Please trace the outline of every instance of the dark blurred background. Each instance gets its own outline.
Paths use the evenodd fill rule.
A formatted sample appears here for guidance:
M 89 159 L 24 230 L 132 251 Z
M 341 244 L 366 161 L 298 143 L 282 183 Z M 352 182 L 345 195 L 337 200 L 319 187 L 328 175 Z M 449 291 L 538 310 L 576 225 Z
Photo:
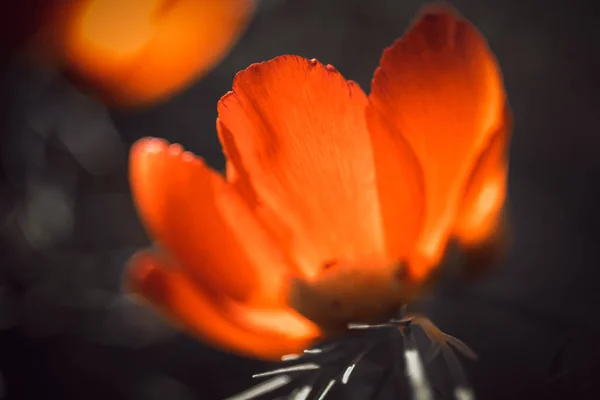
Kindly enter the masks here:
M 221 353 L 175 331 L 121 292 L 121 277 L 126 257 L 149 243 L 132 206 L 126 177 L 128 147 L 141 136 L 155 136 L 178 142 L 222 169 L 224 162 L 215 130 L 216 101 L 230 89 L 234 74 L 252 63 L 290 52 L 332 64 L 348 79 L 356 80 L 367 91 L 382 50 L 399 37 L 423 2 L 415 0 L 263 0 L 248 30 L 225 60 L 208 75 L 171 99 L 138 111 L 118 111 L 91 99 L 57 73 L 12 59 L 2 65 L 1 116 L 2 184 L 0 188 L 0 399 L 218 400 L 252 385 L 251 374 L 267 368 L 266 364 Z M 452 291 L 439 291 L 426 305 L 427 315 L 445 331 L 467 342 L 481 356 L 477 363 L 464 362 L 480 399 L 600 399 L 600 264 L 598 260 L 600 216 L 600 110 L 599 89 L 600 53 L 596 36 L 598 15 L 591 0 L 457 0 L 452 3 L 481 29 L 501 63 L 516 123 L 512 142 L 509 203 L 513 232 L 511 252 L 501 265 L 476 282 Z M 363 398 L 356 387 L 339 398 Z M 30 22 L 25 12 L 21 24 Z

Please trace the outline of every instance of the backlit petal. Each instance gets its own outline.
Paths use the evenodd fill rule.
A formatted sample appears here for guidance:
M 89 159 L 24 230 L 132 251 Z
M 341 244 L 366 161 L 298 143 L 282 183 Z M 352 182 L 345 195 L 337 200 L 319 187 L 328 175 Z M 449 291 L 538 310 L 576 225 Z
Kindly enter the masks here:
M 285 298 L 284 288 L 288 266 L 287 262 L 262 229 L 246 204 L 232 187 L 225 182 L 221 176 L 207 167 L 201 160 L 178 145 L 170 145 L 162 140 L 149 138 L 138 141 L 132 148 L 130 162 L 130 178 L 134 201 L 142 220 L 152 237 L 184 267 L 189 275 L 199 284 L 218 294 L 226 294 L 238 300 L 269 296 L 273 301 Z
M 509 137 L 512 126 L 512 122 L 510 118 L 510 112 L 506 110 L 506 124 L 493 136 L 477 162 L 469 180 L 465 196 L 462 201 L 454 228 L 454 233 L 465 247 L 474 247 L 494 236 L 502 225 L 502 210 L 504 206 L 507 192 L 508 154 Z
M 382 259 L 386 248 L 378 197 L 378 187 L 374 159 L 365 116 L 367 97 L 357 84 L 345 80 L 334 68 L 296 56 L 282 56 L 267 62 L 253 65 L 238 74 L 234 80 L 233 91 L 223 97 L 218 106 L 218 129 L 225 152 L 236 171 L 237 183 L 243 187 L 244 196 L 272 231 L 276 232 L 283 246 L 298 263 L 306 277 L 313 277 L 323 265 L 333 259 L 364 260 Z
M 400 133 L 416 153 L 424 171 L 426 200 L 426 217 L 424 229 L 418 243 L 416 260 L 412 267 L 417 274 L 423 276 L 437 263 L 442 255 L 470 174 L 473 167 L 490 138 L 502 126 L 505 98 L 501 75 L 497 63 L 486 42 L 477 29 L 446 6 L 427 8 L 404 36 L 384 52 L 372 83 L 371 103 L 395 128 L 394 134 Z
M 370 106 L 367 111 L 368 125 L 371 135 L 375 163 L 380 206 L 383 219 L 383 224 L 388 251 L 395 258 L 397 262 L 406 261 L 413 251 L 420 232 L 423 227 L 426 202 L 424 188 L 423 171 L 415 154 L 408 143 L 399 133 L 393 133 L 397 128 L 390 124 L 375 107 Z
M 214 346 L 233 353 L 275 361 L 279 361 L 282 355 L 300 352 L 308 347 L 319 335 L 318 328 L 289 308 L 262 311 L 253 309 L 237 303 L 227 303 L 225 299 L 213 297 L 196 286 L 181 269 L 152 252 L 145 251 L 137 254 L 131 259 L 127 277 L 127 282 L 130 289 L 147 300 L 172 322 Z

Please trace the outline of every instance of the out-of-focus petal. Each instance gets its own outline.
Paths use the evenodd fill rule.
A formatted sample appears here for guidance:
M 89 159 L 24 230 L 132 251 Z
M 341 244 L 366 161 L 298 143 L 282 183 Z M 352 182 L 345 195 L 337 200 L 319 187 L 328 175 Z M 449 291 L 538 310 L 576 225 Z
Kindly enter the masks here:
M 465 247 L 471 248 L 477 246 L 496 234 L 496 232 L 502 225 L 502 212 L 505 202 L 507 192 L 508 150 L 509 139 L 512 123 L 509 110 L 506 110 L 506 124 L 493 136 L 477 162 L 471 174 L 467 187 L 466 193 L 462 201 L 454 228 L 454 233 Z
M 269 298 L 271 302 L 285 298 L 285 283 L 289 269 L 289 264 L 261 227 L 249 208 L 232 187 L 225 182 L 221 176 L 207 167 L 202 160 L 183 150 L 180 145 L 170 145 L 162 140 L 149 138 L 138 141 L 131 150 L 130 165 L 130 179 L 133 197 L 138 211 L 150 235 L 185 268 L 188 274 L 199 284 L 216 293 L 225 294 L 239 300 Z
M 402 38 L 384 52 L 372 83 L 371 104 L 396 128 L 392 132 L 408 142 L 417 155 L 424 172 L 426 200 L 426 218 L 424 228 L 417 247 L 418 251 L 411 266 L 413 273 L 424 277 L 441 258 L 472 168 L 493 134 L 498 131 L 504 120 L 505 97 L 499 67 L 485 40 L 474 26 L 446 6 L 437 6 L 423 11 L 417 21 Z
M 66 67 L 106 99 L 120 105 L 138 105 L 159 100 L 182 88 L 195 79 L 208 72 L 226 55 L 248 23 L 255 7 L 255 0 L 84 0 L 69 4 L 54 25 L 66 24 L 58 38 L 58 46 L 65 59 Z
M 346 80 L 332 67 L 296 56 L 281 56 L 267 62 L 256 64 L 237 74 L 233 84 L 233 91 L 224 96 L 218 104 L 218 129 L 225 153 L 235 170 L 236 182 L 244 196 L 273 232 L 277 233 L 282 245 L 298 264 L 305 276 L 311 278 L 328 262 L 335 260 L 342 261 L 379 260 L 385 257 L 386 249 L 381 210 L 379 206 L 378 180 L 370 137 L 365 118 L 367 97 L 357 84 Z
M 147 300 L 172 322 L 214 346 L 237 354 L 277 361 L 285 354 L 297 353 L 307 348 L 319 335 L 318 328 L 289 308 L 259 310 L 229 301 L 225 298 L 211 295 L 195 285 L 177 265 L 154 253 L 144 250 L 131 259 L 126 280 L 130 289 Z

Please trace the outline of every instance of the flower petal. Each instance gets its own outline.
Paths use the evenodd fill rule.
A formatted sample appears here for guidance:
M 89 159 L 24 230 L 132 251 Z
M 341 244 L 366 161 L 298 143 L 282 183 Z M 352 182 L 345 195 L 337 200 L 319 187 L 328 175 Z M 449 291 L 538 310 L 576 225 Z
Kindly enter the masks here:
M 225 153 L 235 170 L 236 182 L 244 196 L 273 232 L 277 233 L 282 245 L 297 262 L 305 276 L 313 278 L 322 266 L 333 258 L 353 260 L 381 259 L 386 251 L 374 158 L 365 116 L 367 97 L 357 84 L 345 79 L 335 70 L 316 61 L 294 56 L 281 56 L 267 62 L 253 65 L 238 74 L 233 82 L 233 91 L 224 96 L 218 104 L 218 129 Z
M 477 162 L 471 174 L 465 195 L 462 201 L 454 228 L 454 232 L 463 246 L 473 248 L 490 239 L 502 225 L 502 211 L 505 203 L 507 188 L 508 160 L 508 143 L 512 124 L 509 110 L 506 110 L 506 124 L 493 136 Z
M 383 224 L 388 251 L 394 256 L 396 262 L 405 262 L 414 251 L 414 247 L 424 223 L 426 201 L 425 196 L 423 171 L 415 154 L 408 143 L 375 107 L 369 106 L 367 112 L 367 119 L 372 141 L 381 211 L 383 218 Z M 409 268 L 408 273 L 414 272 Z
M 225 183 L 222 177 L 207 167 L 201 160 L 177 145 L 170 145 L 162 140 L 149 138 L 138 141 L 131 150 L 130 167 L 130 178 L 134 200 L 139 213 L 151 236 L 186 269 L 187 273 L 199 284 L 215 293 L 228 295 L 241 301 L 262 296 L 270 297 L 270 301 L 278 301 L 285 297 L 285 283 L 289 264 L 273 245 L 247 206 L 232 187 Z
M 184 271 L 153 252 L 143 251 L 132 257 L 128 271 L 127 282 L 130 289 L 147 300 L 166 317 L 191 333 L 197 335 L 210 344 L 219 348 L 242 355 L 277 361 L 285 354 L 297 353 L 307 348 L 319 335 L 319 329 L 290 309 L 284 308 L 262 312 L 245 306 L 221 303 L 198 287 L 187 277 Z
M 425 275 L 441 258 L 471 170 L 492 135 L 497 132 L 503 121 L 505 98 L 499 67 L 485 40 L 475 27 L 452 11 L 447 5 L 433 8 L 426 8 L 412 28 L 398 41 L 384 52 L 372 83 L 371 103 L 395 128 L 415 151 L 423 169 L 425 180 L 426 206 L 426 218 L 423 233 L 419 240 L 417 257 L 426 260 L 418 268 L 417 274 Z

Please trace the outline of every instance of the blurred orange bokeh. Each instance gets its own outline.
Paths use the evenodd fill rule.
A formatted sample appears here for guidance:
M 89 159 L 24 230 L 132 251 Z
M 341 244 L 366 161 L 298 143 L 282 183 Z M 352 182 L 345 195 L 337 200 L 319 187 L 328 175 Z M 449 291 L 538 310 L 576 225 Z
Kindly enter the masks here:
M 107 103 L 120 106 L 138 106 L 161 100 L 183 88 L 209 71 L 227 54 L 245 28 L 255 8 L 255 0 L 82 0 L 75 2 L 69 2 L 52 14 L 40 42 L 51 45 L 43 50 L 68 73 Z

